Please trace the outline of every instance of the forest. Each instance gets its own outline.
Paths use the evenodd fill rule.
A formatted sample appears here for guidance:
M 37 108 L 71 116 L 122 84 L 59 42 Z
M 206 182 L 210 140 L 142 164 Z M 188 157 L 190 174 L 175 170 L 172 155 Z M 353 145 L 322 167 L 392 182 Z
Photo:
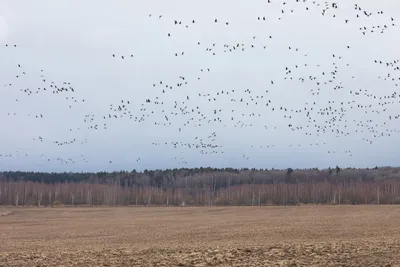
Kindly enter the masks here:
M 400 168 L 390 167 L 378 167 L 363 169 L 347 168 L 343 169 L 337 167 L 320 170 L 316 168 L 310 169 L 295 169 L 289 168 L 285 170 L 265 169 L 240 169 L 226 168 L 222 169 L 208 168 L 184 168 L 178 169 L 133 171 L 85 173 L 0 172 L 0 205 L 27 206 L 52 206 L 59 205 L 72 206 L 79 205 L 94 206 L 98 205 L 117 206 L 141 205 L 152 206 L 193 206 L 226 205 L 289 205 L 312 204 L 352 205 L 361 204 L 400 204 Z

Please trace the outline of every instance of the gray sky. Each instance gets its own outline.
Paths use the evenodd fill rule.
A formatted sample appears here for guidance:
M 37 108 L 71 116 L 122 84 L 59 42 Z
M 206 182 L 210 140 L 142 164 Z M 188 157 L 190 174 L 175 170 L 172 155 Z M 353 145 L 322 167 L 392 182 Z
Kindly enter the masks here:
M 400 145 L 400 114 L 399 80 L 400 52 L 396 47 L 400 42 L 400 32 L 397 24 L 400 19 L 400 4 L 397 0 L 363 1 L 356 11 L 353 1 L 336 1 L 337 9 L 328 1 L 329 9 L 325 10 L 325 1 L 305 2 L 271 0 L 271 5 L 264 0 L 250 3 L 241 1 L 114 1 L 111 6 L 110 1 L 0 1 L 0 133 L 0 170 L 67 171 L 100 171 L 211 166 L 215 167 L 300 168 L 339 166 L 369 167 L 398 164 L 397 158 Z

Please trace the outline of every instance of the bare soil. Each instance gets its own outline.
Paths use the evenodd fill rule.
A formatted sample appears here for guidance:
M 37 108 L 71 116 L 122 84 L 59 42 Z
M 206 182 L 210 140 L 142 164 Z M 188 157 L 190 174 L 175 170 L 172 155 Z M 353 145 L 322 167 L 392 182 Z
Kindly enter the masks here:
M 95 207 L 73 208 L 0 208 L 0 214 L 8 214 L 0 217 L 0 266 L 196 266 L 376 266 L 400 266 L 400 206 L 297 206 L 295 207 L 210 207 L 148 208 L 142 207 L 108 208 Z

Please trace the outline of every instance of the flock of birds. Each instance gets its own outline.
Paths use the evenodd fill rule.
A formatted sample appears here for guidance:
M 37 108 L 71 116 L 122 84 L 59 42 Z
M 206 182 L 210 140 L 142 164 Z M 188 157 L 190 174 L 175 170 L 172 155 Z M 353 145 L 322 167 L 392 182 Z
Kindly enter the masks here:
M 122 123 L 134 123 L 138 128 L 144 123 L 150 123 L 160 131 L 166 127 L 176 129 L 176 140 L 159 140 L 151 142 L 152 146 L 165 150 L 169 148 L 180 149 L 178 153 L 170 156 L 179 165 L 184 166 L 189 163 L 181 149 L 195 150 L 202 155 L 221 155 L 225 153 L 224 144 L 225 135 L 220 135 L 218 129 L 227 128 L 231 131 L 249 128 L 252 132 L 287 131 L 313 141 L 297 143 L 289 142 L 286 148 L 297 147 L 320 147 L 328 154 L 340 153 L 344 155 L 353 156 L 352 150 L 347 148 L 323 149 L 331 139 L 357 135 L 367 145 L 372 145 L 378 138 L 396 137 L 400 130 L 392 121 L 400 119 L 400 95 L 397 91 L 400 83 L 400 59 L 389 60 L 377 59 L 372 62 L 384 75 L 377 76 L 392 92 L 388 94 L 381 94 L 363 88 L 347 87 L 341 77 L 354 66 L 346 60 L 347 52 L 352 50 L 354 46 L 345 43 L 341 45 L 343 53 L 330 53 L 330 61 L 316 64 L 307 60 L 312 51 L 305 52 L 296 46 L 287 46 L 287 53 L 292 53 L 298 59 L 281 70 L 282 76 L 270 79 L 263 89 L 240 88 L 235 86 L 228 88 L 195 91 L 191 89 L 198 82 L 207 81 L 208 76 L 214 73 L 212 65 L 199 68 L 195 76 L 178 75 L 168 80 L 156 80 L 148 87 L 152 89 L 152 95 L 143 99 L 138 106 L 133 98 L 128 97 L 109 104 L 103 113 L 88 112 L 75 120 L 83 124 L 79 127 L 70 127 L 67 131 L 76 137 L 46 140 L 43 136 L 33 136 L 32 141 L 37 143 L 50 142 L 56 147 L 90 143 L 91 131 L 100 132 L 116 126 L 115 121 Z M 0 94 L 7 94 L 8 90 L 19 90 L 20 94 L 30 97 L 43 95 L 57 97 L 64 100 L 65 106 L 71 109 L 78 105 L 86 105 L 90 108 L 90 99 L 80 98 L 80 91 L 85 89 L 74 85 L 73 81 L 58 82 L 47 75 L 46 71 L 41 69 L 35 74 L 27 72 L 23 61 L 15 64 L 16 71 L 14 79 L 4 84 Z M 382 24 L 362 26 L 356 29 L 360 31 L 361 37 L 372 34 L 385 34 L 396 26 L 396 20 L 382 11 L 373 12 L 363 9 L 361 5 L 353 5 L 353 15 L 345 18 L 338 15 L 341 6 L 334 2 L 324 2 L 304 0 L 280 1 L 267 0 L 265 5 L 280 2 L 278 21 L 284 19 L 287 14 L 295 14 L 299 7 L 309 12 L 319 11 L 322 16 L 336 18 L 337 22 L 351 27 L 354 20 L 367 21 L 376 16 L 380 16 Z M 277 40 L 274 36 L 264 32 L 269 42 L 263 43 L 259 42 L 259 36 L 253 36 L 251 42 L 219 43 L 205 43 L 200 40 L 192 40 L 199 50 L 215 58 L 224 54 L 268 50 L 271 44 Z M 281 94 L 280 101 L 272 96 L 281 85 L 286 82 L 291 83 L 291 87 L 304 86 L 308 88 L 304 93 L 306 102 L 301 105 L 294 105 L 281 100 L 290 96 Z M 147 19 L 160 20 L 171 25 L 171 31 L 165 32 L 167 41 L 178 37 L 172 27 L 184 27 L 188 29 L 201 22 L 196 20 L 184 21 L 173 19 L 167 20 L 167 16 L 150 14 Z M 40 155 L 45 161 L 65 164 L 90 163 L 89 159 L 80 150 L 79 156 L 75 158 Z M 272 148 L 283 149 L 273 140 L 268 140 L 269 144 L 253 144 L 250 139 L 247 146 L 267 151 Z M 40 80 L 40 86 L 20 88 L 18 81 L 27 77 Z M 9 152 L 0 151 L 0 161 L 9 158 L 27 157 L 30 155 L 19 151 Z M 134 53 L 121 54 L 113 53 L 108 56 L 115 60 L 135 60 L 139 56 Z M 34 120 L 46 120 L 50 114 L 40 113 L 23 114 Z M 214 17 L 210 22 L 232 28 L 233 23 Z M 208 133 L 204 135 L 194 134 L 190 141 L 182 141 L 182 135 L 187 136 L 197 133 L 197 129 L 207 129 Z M 268 16 L 254 16 L 254 21 L 274 23 Z M 18 49 L 22 44 L 4 44 L 3 49 Z M 239 153 L 241 161 L 252 160 L 248 153 Z M 177 51 L 170 56 L 177 57 L 187 56 L 185 51 Z M 21 114 L 16 111 L 10 111 L 3 115 L 16 117 Z M 327 91 L 331 96 L 328 101 L 320 96 Z M 77 133 L 83 130 L 89 132 L 88 136 L 83 136 Z M 142 161 L 142 157 L 136 157 L 134 161 L 138 163 Z M 362 77 L 351 76 L 350 79 L 356 81 Z M 279 123 L 265 123 L 273 118 Z M 351 114 L 359 114 L 359 118 L 351 118 Z M 107 159 L 108 164 L 113 164 L 115 160 Z M 345 97 L 340 98 L 344 91 Z

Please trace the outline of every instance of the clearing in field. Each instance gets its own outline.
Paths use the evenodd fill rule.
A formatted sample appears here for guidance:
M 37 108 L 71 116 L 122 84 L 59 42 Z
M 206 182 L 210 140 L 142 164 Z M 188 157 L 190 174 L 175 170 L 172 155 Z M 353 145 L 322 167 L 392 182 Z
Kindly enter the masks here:
M 150 208 L 137 207 L 117 208 L 0 208 L 0 266 L 400 266 L 400 208 L 395 206 L 302 206 L 298 207 L 208 207 Z

